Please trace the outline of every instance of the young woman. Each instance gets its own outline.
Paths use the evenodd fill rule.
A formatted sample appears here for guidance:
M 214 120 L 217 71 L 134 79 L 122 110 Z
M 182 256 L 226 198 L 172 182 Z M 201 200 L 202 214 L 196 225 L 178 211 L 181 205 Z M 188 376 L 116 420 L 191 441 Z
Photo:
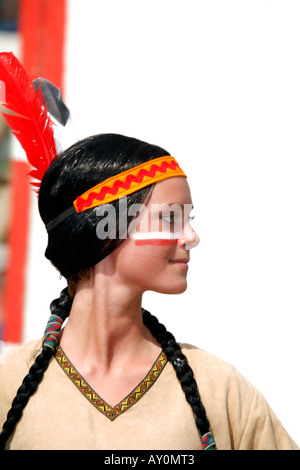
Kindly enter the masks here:
M 162 148 L 131 138 L 114 134 L 96 135 L 78 142 L 70 147 L 60 128 L 69 126 L 69 112 L 62 101 L 60 93 L 53 85 L 40 79 L 35 89 L 17 59 L 10 53 L 0 53 L 0 78 L 5 84 L 6 106 L 18 114 L 5 116 L 21 142 L 34 169 L 31 175 L 41 181 L 38 198 L 40 214 L 48 233 L 48 243 L 45 255 L 66 279 L 68 285 L 50 305 L 51 314 L 43 338 L 10 350 L 0 361 L 0 449 L 162 449 L 167 450 L 262 449 L 295 449 L 296 445 L 287 434 L 258 391 L 229 364 L 193 346 L 178 343 L 157 318 L 142 308 L 143 293 L 149 290 L 170 294 L 180 294 L 186 290 L 188 266 L 191 250 L 200 241 L 189 223 L 192 201 L 186 176 L 174 158 Z M 184 316 L 182 321 L 194 321 Z
M 191 249 L 199 242 L 190 224 L 191 195 L 185 175 L 165 150 L 131 138 L 111 134 L 93 136 L 74 145 L 52 163 L 43 178 L 39 194 L 39 210 L 48 232 L 46 256 L 68 281 L 68 286 L 51 305 L 51 317 L 43 339 L 30 342 L 7 353 L 0 364 L 0 422 L 4 423 L 0 439 L 4 449 L 215 449 L 296 449 L 296 445 L 287 434 L 258 391 L 230 365 L 208 353 L 189 345 L 179 345 L 174 338 L 156 318 L 142 308 L 142 294 L 148 290 L 176 295 L 185 291 Z M 106 188 L 117 181 L 123 196 L 119 198 Z M 114 199 L 104 206 L 98 202 L 103 187 L 106 198 Z M 73 201 L 83 209 L 80 213 L 74 210 Z M 166 175 L 166 166 L 172 164 L 172 174 Z M 131 182 L 122 190 L 122 185 L 128 176 Z M 148 178 L 146 186 L 141 188 L 141 180 Z M 61 329 L 61 324 L 68 317 L 67 325 Z M 126 210 L 119 204 L 126 199 Z M 133 234 L 128 233 L 129 227 L 134 227 Z M 142 171 L 142 177 L 138 180 L 137 173 Z

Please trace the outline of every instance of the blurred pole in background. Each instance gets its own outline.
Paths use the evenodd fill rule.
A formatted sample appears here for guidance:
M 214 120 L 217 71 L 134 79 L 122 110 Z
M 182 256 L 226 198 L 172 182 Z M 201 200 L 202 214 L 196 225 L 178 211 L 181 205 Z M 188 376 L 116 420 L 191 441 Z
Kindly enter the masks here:
M 6 271 L 8 255 L 8 228 L 10 219 L 11 193 L 11 152 L 12 136 L 10 135 L 9 128 L 2 114 L 0 120 L 0 354 L 4 347 L 4 343 L 1 341 L 3 336 L 4 308 L 4 278 Z M 0 51 L 13 51 L 19 57 L 19 35 L 18 30 L 19 8 L 19 0 L 0 0 Z M 1 102 L 5 100 L 5 89 L 2 89 Z M 0 105 L 1 111 L 8 111 L 1 105 Z
M 26 286 L 26 276 L 27 250 L 30 231 L 30 190 L 30 182 L 27 175 L 30 170 L 29 166 L 22 152 L 16 151 L 12 156 L 11 169 L 11 207 L 8 238 L 8 253 L 7 266 L 4 281 L 4 310 L 3 333 L 2 338 L 4 342 L 13 343 L 21 343 L 23 338 L 24 312 L 24 306 Z M 33 79 L 39 76 L 46 77 L 58 87 L 63 88 L 64 39 L 65 19 L 65 0 L 20 0 L 19 23 L 21 42 L 21 61 L 29 76 Z

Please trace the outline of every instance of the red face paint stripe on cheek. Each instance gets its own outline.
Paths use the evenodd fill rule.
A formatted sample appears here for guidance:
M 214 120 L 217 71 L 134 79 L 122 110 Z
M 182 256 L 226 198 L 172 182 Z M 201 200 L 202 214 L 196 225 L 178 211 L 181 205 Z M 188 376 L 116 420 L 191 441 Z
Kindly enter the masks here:
M 169 240 L 165 239 L 145 239 L 141 240 L 137 239 L 139 240 L 134 240 L 135 244 L 138 246 L 150 245 L 155 246 L 167 246 L 176 245 L 178 240 L 179 239 L 173 239 Z
M 135 233 L 131 235 L 136 245 L 142 246 L 146 245 L 161 246 L 165 246 L 176 245 L 178 241 L 179 237 L 179 233 L 159 232 L 146 232 L 142 233 Z

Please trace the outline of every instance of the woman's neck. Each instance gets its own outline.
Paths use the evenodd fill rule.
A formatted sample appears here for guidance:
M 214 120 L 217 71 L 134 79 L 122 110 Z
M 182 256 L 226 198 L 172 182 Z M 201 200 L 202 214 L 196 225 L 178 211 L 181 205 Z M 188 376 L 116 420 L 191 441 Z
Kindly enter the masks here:
M 154 357 L 160 348 L 143 322 L 141 312 L 142 292 L 133 292 L 123 283 L 119 283 L 115 277 L 108 274 L 102 263 L 101 269 L 95 269 L 90 278 L 81 281 L 76 292 L 69 319 L 64 329 L 61 340 L 61 346 L 72 361 L 82 368 L 86 368 L 88 364 L 105 372 L 116 367 L 124 368 L 133 360 L 138 350 L 140 360 L 147 362 L 149 354 Z

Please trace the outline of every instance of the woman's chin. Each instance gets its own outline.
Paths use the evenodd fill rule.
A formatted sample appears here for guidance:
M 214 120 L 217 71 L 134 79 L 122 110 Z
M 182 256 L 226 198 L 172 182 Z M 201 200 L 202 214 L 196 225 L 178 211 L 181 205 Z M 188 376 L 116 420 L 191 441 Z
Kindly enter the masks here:
M 172 295 L 181 294 L 185 292 L 188 286 L 186 281 L 182 280 L 179 282 L 171 283 L 167 286 L 165 286 L 156 290 L 158 292 L 163 294 L 167 294 Z

